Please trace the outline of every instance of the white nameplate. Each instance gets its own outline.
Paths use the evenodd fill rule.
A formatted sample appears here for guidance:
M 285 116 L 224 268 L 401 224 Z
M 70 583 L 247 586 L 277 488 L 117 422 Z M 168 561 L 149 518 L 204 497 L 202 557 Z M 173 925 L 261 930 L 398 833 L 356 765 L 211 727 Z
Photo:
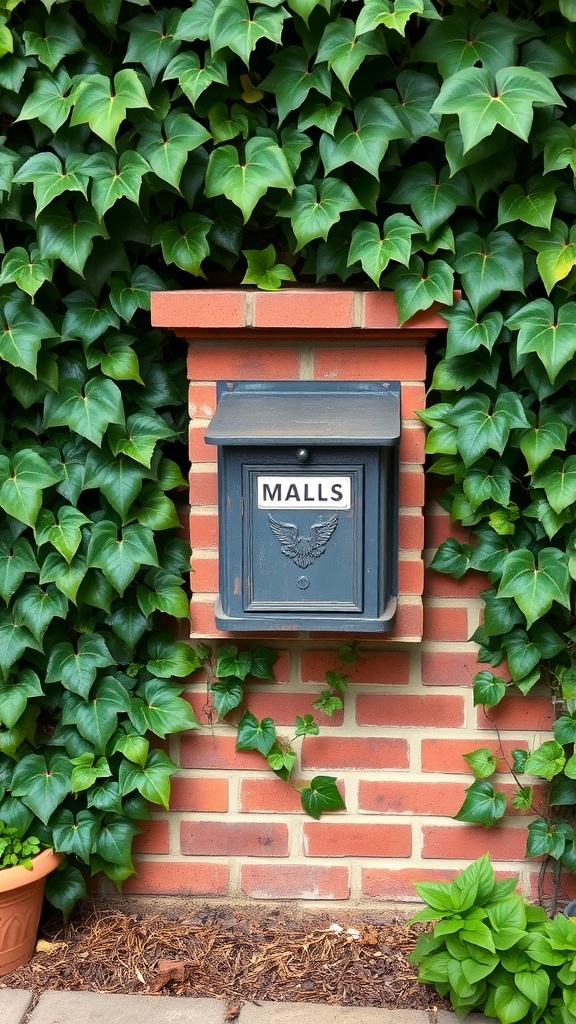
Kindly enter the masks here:
M 295 476 L 258 476 L 258 508 L 295 509 L 349 509 L 351 505 L 351 478 L 347 476 L 323 476 L 297 475 Z

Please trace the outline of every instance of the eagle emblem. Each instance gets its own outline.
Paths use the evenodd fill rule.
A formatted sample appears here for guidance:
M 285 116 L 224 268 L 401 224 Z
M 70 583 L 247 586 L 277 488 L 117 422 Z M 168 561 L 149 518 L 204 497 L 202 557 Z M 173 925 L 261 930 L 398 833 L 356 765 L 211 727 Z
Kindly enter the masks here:
M 269 513 L 268 518 L 270 527 L 282 546 L 282 553 L 299 567 L 303 569 L 309 566 L 325 552 L 327 543 L 338 526 L 338 513 L 334 513 L 328 520 L 311 525 L 309 536 L 298 535 L 298 527 L 292 524 L 279 522 Z

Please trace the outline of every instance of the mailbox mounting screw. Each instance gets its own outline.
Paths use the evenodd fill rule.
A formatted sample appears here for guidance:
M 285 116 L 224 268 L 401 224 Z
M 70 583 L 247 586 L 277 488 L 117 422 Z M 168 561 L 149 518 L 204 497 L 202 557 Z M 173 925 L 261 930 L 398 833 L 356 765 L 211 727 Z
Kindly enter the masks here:
M 308 449 L 304 448 L 297 449 L 296 456 L 297 460 L 302 463 L 307 461 L 309 454 Z

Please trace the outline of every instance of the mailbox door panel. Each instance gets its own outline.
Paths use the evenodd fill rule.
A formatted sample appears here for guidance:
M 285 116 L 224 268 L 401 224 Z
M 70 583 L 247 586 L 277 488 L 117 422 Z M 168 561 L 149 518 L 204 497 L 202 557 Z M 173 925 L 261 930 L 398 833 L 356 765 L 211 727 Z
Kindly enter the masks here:
M 364 493 L 364 466 L 338 464 L 320 468 L 312 463 L 304 466 L 287 467 L 285 463 L 249 465 L 243 466 L 244 524 L 243 536 L 244 586 L 244 611 L 305 611 L 363 613 Z

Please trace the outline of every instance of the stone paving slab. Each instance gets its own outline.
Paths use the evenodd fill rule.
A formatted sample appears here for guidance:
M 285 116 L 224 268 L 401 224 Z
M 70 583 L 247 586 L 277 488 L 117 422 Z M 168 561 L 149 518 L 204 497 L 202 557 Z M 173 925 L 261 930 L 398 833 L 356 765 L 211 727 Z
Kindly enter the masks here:
M 119 1019 L 124 1024 L 145 1024 L 150 1019 L 156 1024 L 226 1024 L 226 1007 L 223 1000 L 205 998 L 120 995 L 90 992 L 67 992 L 49 991 L 42 994 L 26 1024 L 111 1024 Z M 242 1005 L 237 1024 L 308 1024 L 312 1016 L 315 1024 L 430 1024 L 431 1016 L 425 1010 L 403 1010 L 368 1007 L 364 1008 L 312 1003 L 281 1003 L 273 1001 Z M 0 990 L 0 1024 L 20 1024 L 30 1004 L 32 993 L 20 990 Z M 437 1016 L 437 1024 L 457 1024 L 456 1015 L 441 1009 Z M 466 1024 L 495 1024 L 480 1014 L 471 1014 L 466 1020 Z
M 111 1024 L 115 1021 L 120 1021 L 124 1024 L 145 1024 L 148 1020 L 156 1024 L 225 1024 L 226 1007 L 222 1000 L 123 995 L 86 992 L 66 992 L 50 991 L 42 994 L 30 1017 L 28 1024 Z
M 31 991 L 11 989 L 0 989 L 0 1020 L 1 1024 L 18 1024 L 24 1016 L 32 1000 L 32 995 Z

